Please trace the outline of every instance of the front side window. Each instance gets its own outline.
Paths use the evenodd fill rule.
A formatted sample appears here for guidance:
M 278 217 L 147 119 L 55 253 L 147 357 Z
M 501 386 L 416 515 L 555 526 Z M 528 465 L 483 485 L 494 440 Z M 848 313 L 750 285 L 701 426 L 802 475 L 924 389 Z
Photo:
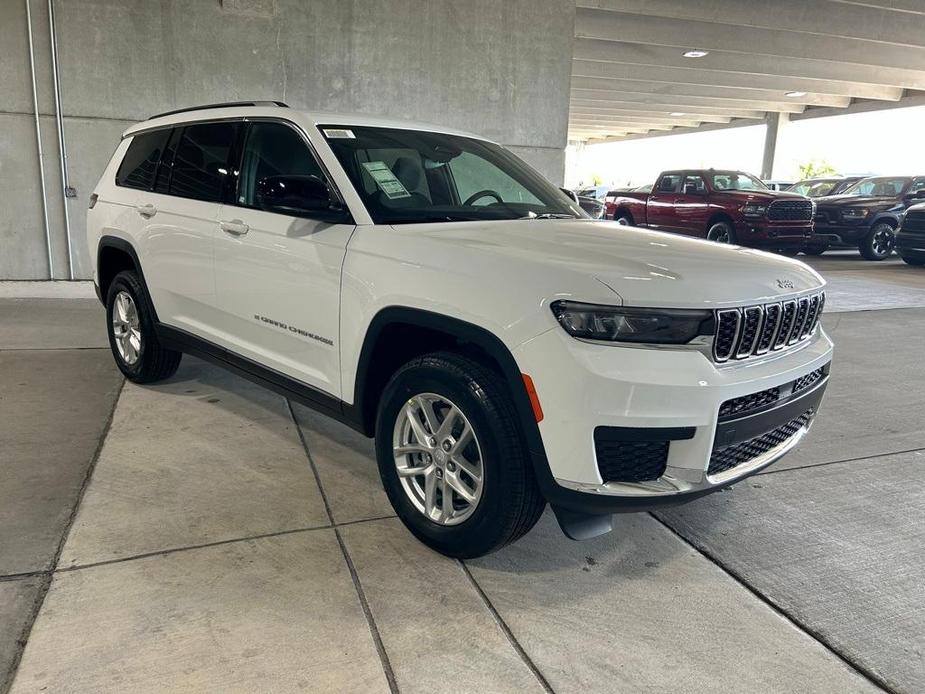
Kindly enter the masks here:
M 238 124 L 217 122 L 191 125 L 184 128 L 178 142 L 170 178 L 169 191 L 171 195 L 213 202 L 220 201 L 227 176 L 229 154 L 235 140 Z
M 116 185 L 124 187 L 146 190 L 152 189 L 156 172 L 163 150 L 171 131 L 167 129 L 141 133 L 134 136 L 119 167 L 116 177 Z
M 900 197 L 913 180 L 908 177 L 874 177 L 861 180 L 844 193 L 845 195 L 858 196 L 887 197 Z
M 299 133 L 285 124 L 273 122 L 255 122 L 250 125 L 243 151 L 236 200 L 238 205 L 289 214 L 300 209 L 294 189 L 308 183 L 316 182 L 321 185 L 324 179 L 321 168 Z M 274 201 L 263 193 L 272 185 L 278 191 L 285 194 L 287 184 L 293 191 L 283 206 L 278 195 Z
M 585 217 L 584 213 L 559 190 L 502 147 L 474 138 L 433 132 L 373 127 L 318 126 L 377 225 L 423 222 L 500 220 L 543 217 Z
M 660 178 L 657 184 L 657 192 L 678 192 L 682 176 L 679 174 L 666 174 Z
M 758 179 L 748 174 L 741 172 L 722 172 L 712 175 L 712 186 L 715 191 L 763 191 L 768 190 L 767 186 Z

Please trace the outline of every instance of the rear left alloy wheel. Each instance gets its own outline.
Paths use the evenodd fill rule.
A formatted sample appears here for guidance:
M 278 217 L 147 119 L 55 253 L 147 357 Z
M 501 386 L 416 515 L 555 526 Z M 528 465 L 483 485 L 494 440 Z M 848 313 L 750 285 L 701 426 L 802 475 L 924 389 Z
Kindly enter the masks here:
M 864 258 L 869 260 L 878 261 L 888 258 L 892 253 L 895 246 L 896 238 L 896 232 L 892 225 L 885 222 L 881 222 L 874 225 L 870 231 L 859 244 L 859 251 Z
M 535 524 L 546 505 L 533 475 L 511 398 L 499 375 L 477 361 L 453 353 L 435 353 L 411 360 L 392 377 L 381 398 L 376 425 L 376 446 L 379 469 L 386 493 L 399 518 L 419 540 L 447 556 L 469 558 L 484 555 L 518 539 Z
M 117 366 L 128 379 L 137 383 L 147 383 L 166 379 L 176 372 L 182 357 L 182 353 L 164 348 L 158 340 L 155 332 L 153 312 L 146 291 L 136 273 L 124 270 L 114 278 L 107 293 L 107 322 L 109 341 Z

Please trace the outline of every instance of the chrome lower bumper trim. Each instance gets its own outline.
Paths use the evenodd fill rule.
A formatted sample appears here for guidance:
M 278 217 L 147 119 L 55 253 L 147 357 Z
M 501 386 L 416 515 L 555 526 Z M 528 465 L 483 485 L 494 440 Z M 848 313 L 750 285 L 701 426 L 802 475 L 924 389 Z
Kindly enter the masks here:
M 614 482 L 597 485 L 578 483 L 557 478 L 556 482 L 563 487 L 577 492 L 627 498 L 646 498 L 669 497 L 700 492 L 728 485 L 757 472 L 772 464 L 784 456 L 797 446 L 808 431 L 812 424 L 812 420 L 784 442 L 747 462 L 713 476 L 709 475 L 704 471 L 669 466 L 663 476 L 650 482 L 630 483 L 618 483 Z

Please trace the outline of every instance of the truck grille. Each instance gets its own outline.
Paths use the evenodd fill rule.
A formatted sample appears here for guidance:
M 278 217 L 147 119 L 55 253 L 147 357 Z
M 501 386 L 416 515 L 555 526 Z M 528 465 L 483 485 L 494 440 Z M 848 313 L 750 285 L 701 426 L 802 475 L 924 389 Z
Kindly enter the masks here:
M 902 228 L 902 233 L 908 233 L 925 234 L 925 211 L 915 210 L 907 213 L 903 221 Z
M 773 202 L 769 205 L 767 213 L 769 220 L 776 221 L 812 221 L 814 213 L 814 204 L 809 200 L 793 199 L 795 200 L 778 200 Z
M 824 292 L 792 300 L 770 304 L 733 309 L 723 309 L 716 312 L 716 325 L 713 343 L 713 353 L 715 361 L 722 362 L 732 359 L 744 359 L 754 355 L 760 355 L 773 350 L 779 350 L 807 339 L 813 334 L 822 314 L 825 299 Z
M 749 440 L 726 447 L 715 449 L 712 453 L 708 468 L 708 475 L 716 475 L 748 462 L 778 446 L 790 439 L 809 423 L 813 415 L 813 411 L 809 410 L 800 416 L 781 426 L 769 432 Z

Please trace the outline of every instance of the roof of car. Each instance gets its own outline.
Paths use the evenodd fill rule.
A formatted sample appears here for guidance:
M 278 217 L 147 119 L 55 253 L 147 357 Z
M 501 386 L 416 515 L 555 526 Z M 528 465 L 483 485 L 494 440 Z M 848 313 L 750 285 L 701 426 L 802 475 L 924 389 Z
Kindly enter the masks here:
M 434 124 L 405 120 L 385 118 L 367 114 L 353 114 L 303 110 L 291 108 L 279 102 L 248 102 L 239 104 L 218 104 L 178 110 L 156 115 L 130 127 L 124 131 L 123 138 L 142 131 L 191 122 L 207 120 L 217 120 L 240 117 L 284 117 L 288 114 L 297 114 L 309 120 L 314 125 L 373 127 L 429 131 L 484 140 L 489 140 L 482 136 L 453 128 Z

